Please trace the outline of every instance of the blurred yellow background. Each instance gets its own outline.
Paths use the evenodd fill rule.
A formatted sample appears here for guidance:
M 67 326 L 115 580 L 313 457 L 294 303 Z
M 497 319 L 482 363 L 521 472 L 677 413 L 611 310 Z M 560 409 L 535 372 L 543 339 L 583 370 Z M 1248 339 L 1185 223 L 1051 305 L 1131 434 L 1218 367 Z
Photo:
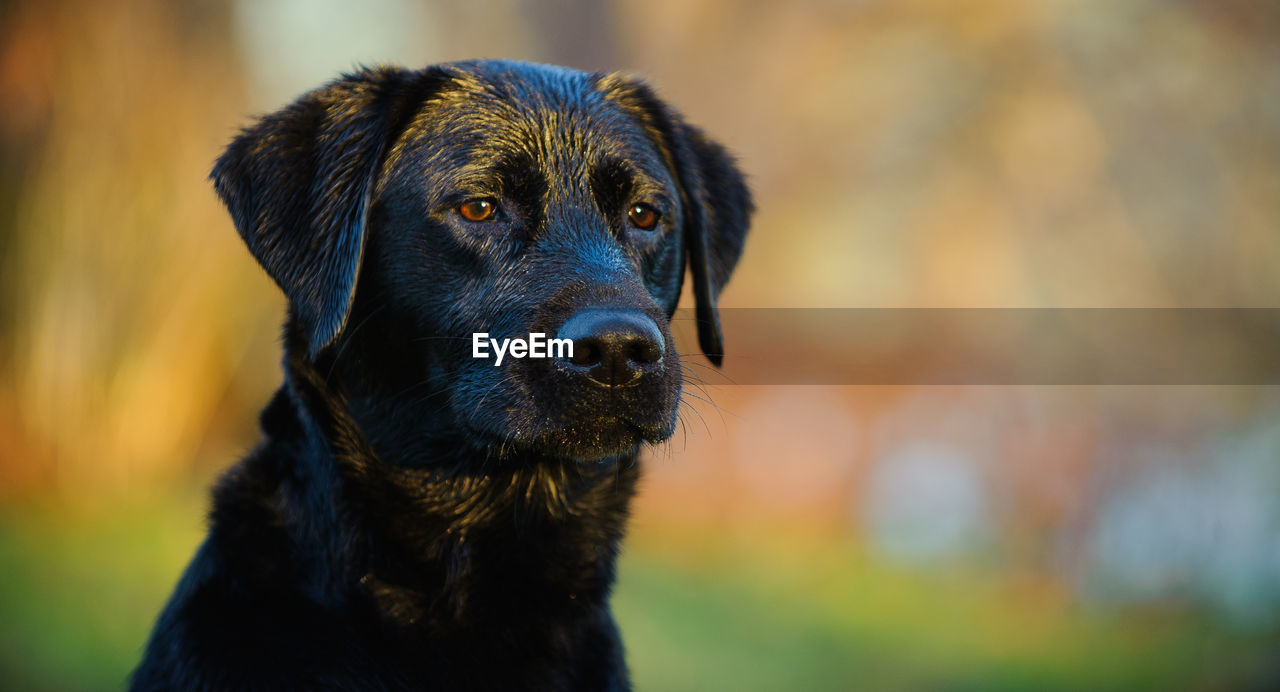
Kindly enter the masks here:
M 636 73 L 739 156 L 759 203 L 746 253 L 721 303 L 731 307 L 1277 307 L 1280 285 L 1280 5 L 1239 0 L 857 1 L 766 3 L 661 0 L 448 1 L 16 1 L 0 5 L 0 577 L 0 689 L 102 690 L 121 686 L 169 589 L 200 539 L 208 483 L 256 442 L 255 415 L 278 383 L 280 294 L 242 246 L 205 175 L 238 127 L 356 64 L 504 57 Z M 788 387 L 710 387 L 670 444 L 650 451 L 615 602 L 638 689 L 1266 689 L 1280 687 L 1280 396 L 1276 387 Z

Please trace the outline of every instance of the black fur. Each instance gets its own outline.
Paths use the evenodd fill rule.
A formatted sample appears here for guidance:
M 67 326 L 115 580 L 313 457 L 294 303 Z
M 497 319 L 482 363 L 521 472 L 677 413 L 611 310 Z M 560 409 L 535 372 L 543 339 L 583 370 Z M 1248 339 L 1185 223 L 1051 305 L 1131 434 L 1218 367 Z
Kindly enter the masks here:
M 686 260 L 693 276 L 704 351 L 721 353 L 714 301 L 742 250 L 751 204 L 741 175 L 726 154 L 634 80 L 522 63 L 483 60 L 410 71 L 382 67 L 349 75 L 260 120 L 234 140 L 211 175 L 247 246 L 288 297 L 283 385 L 260 417 L 265 441 L 216 487 L 207 536 L 160 617 L 131 686 L 136 690 L 517 690 L 613 690 L 630 688 L 620 641 L 608 607 L 614 565 L 636 479 L 638 447 L 671 436 L 682 378 L 667 324 L 678 299 Z M 508 359 L 501 367 L 470 357 L 472 331 L 499 337 L 554 332 L 572 314 L 595 305 L 639 311 L 660 325 L 667 356 L 634 387 L 591 387 L 548 360 Z M 500 210 L 493 220 L 469 223 L 455 211 L 463 201 L 492 198 Z M 641 201 L 663 214 L 651 232 L 629 225 L 626 210 Z

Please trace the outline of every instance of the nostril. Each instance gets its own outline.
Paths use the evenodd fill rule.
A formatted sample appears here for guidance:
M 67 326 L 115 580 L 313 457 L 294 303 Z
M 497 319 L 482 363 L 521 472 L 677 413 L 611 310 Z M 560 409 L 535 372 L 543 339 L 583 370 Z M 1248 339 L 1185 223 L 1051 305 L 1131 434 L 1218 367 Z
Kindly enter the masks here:
M 602 359 L 602 350 L 597 340 L 589 338 L 574 340 L 572 356 L 567 359 L 571 364 L 582 367 L 588 367 L 596 365 L 600 363 Z
M 641 337 L 630 341 L 627 346 L 627 359 L 640 366 L 653 364 L 661 360 L 663 353 L 660 341 L 656 342 L 647 338 Z

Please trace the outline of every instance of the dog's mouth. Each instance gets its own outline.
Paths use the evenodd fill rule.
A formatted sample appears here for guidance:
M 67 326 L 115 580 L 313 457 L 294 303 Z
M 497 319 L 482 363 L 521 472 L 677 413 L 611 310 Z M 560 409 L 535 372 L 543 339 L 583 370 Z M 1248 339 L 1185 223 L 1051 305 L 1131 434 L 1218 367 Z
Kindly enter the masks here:
M 634 451 L 644 443 L 659 443 L 669 438 L 674 431 L 674 426 L 662 426 L 650 424 L 639 424 L 622 416 L 600 416 L 570 424 L 563 428 L 537 436 L 530 445 L 539 451 L 554 456 L 585 462 L 600 461 Z
M 479 445 L 504 453 L 533 452 L 539 456 L 581 462 L 597 462 L 606 461 L 637 451 L 643 444 L 659 444 L 670 438 L 676 428 L 674 419 L 668 423 L 640 422 L 621 415 L 602 415 L 569 423 L 561 427 L 525 434 L 503 435 L 475 428 L 469 429 L 471 439 Z

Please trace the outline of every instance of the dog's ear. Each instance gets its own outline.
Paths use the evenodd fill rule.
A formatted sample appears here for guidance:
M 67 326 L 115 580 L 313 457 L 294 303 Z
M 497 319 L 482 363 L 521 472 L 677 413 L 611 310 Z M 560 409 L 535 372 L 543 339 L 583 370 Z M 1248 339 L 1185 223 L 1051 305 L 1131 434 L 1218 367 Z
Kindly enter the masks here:
M 706 357 L 716 366 L 721 365 L 724 349 L 717 308 L 717 298 L 741 255 L 753 210 L 753 204 L 743 175 L 728 152 L 699 129 L 684 122 L 682 117 L 653 94 L 643 83 L 617 75 L 599 77 L 598 87 L 608 96 L 636 115 L 663 151 L 681 192 L 684 214 L 683 219 L 685 254 L 693 281 L 699 342 Z
M 210 176 L 248 248 L 289 299 L 292 316 L 303 326 L 311 356 L 333 342 L 346 323 L 360 269 L 372 192 L 385 152 L 439 80 L 438 74 L 372 67 L 346 76 L 303 96 L 284 109 L 263 117 L 236 137 L 216 163 Z
M 725 353 L 717 306 L 717 299 L 737 263 L 743 249 L 753 206 L 743 175 L 724 148 L 707 138 L 697 128 L 678 122 L 677 136 L 685 140 L 678 146 L 689 153 L 679 159 L 685 168 L 679 175 L 688 207 L 685 213 L 685 242 L 694 292 L 700 345 L 709 360 L 718 367 Z

